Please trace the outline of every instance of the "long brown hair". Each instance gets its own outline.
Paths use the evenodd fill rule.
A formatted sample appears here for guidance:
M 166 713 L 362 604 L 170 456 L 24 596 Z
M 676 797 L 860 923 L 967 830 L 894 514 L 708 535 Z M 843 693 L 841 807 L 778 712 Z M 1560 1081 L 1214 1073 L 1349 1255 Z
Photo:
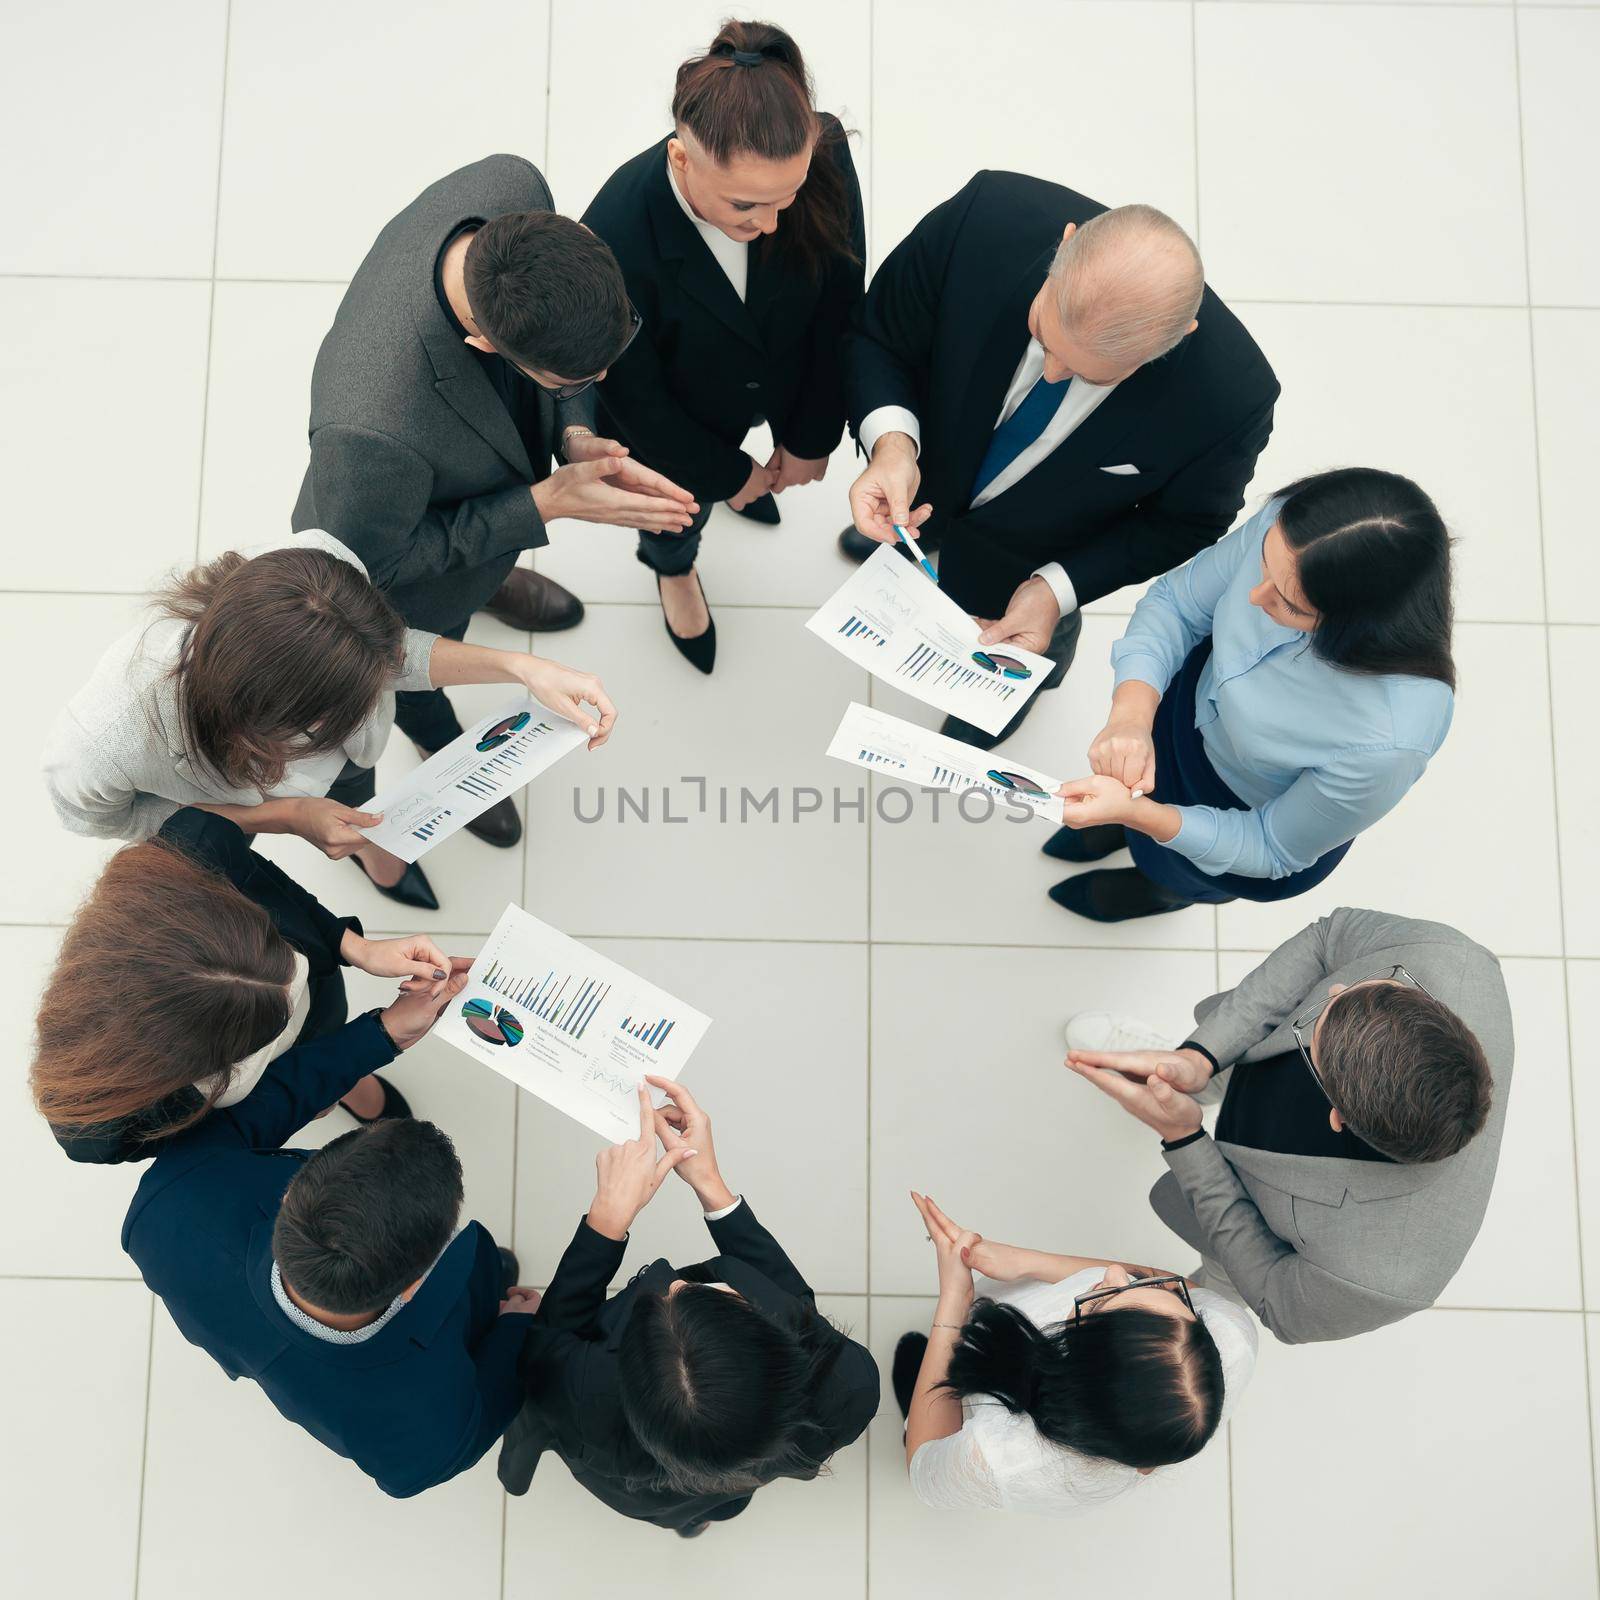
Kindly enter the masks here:
M 403 661 L 404 623 L 356 566 L 320 550 L 290 547 L 249 558 L 232 552 L 174 579 L 155 599 L 163 614 L 191 624 L 174 670 L 185 746 L 231 787 L 267 791 L 280 783 L 291 759 L 334 752 L 365 722 Z
M 771 161 L 787 161 L 814 144 L 810 173 L 778 229 L 762 246 L 789 253 L 815 278 L 831 258 L 856 259 L 851 240 L 851 204 L 843 174 L 829 150 L 848 136 L 835 117 L 818 117 L 810 74 L 797 44 L 787 32 L 767 22 L 730 20 L 724 23 L 704 54 L 683 62 L 677 71 L 672 113 L 675 124 L 687 129 L 719 166 L 741 154 Z M 746 66 L 735 60 L 735 52 L 761 60 Z
M 291 1015 L 288 988 L 294 972 L 293 951 L 265 911 L 223 879 L 160 840 L 125 847 L 112 858 L 70 926 L 38 1010 L 30 1081 L 36 1107 L 52 1125 L 66 1129 L 115 1124 L 206 1078 L 222 1075 L 202 1102 L 158 1130 L 161 1137 L 199 1120 L 227 1088 L 229 1068 L 282 1033 Z

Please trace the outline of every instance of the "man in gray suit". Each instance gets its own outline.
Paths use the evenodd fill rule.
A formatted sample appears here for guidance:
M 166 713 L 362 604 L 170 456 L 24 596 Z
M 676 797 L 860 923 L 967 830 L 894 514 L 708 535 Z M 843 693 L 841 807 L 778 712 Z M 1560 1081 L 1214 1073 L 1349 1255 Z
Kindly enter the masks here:
M 1143 1025 L 1089 1012 L 1068 1022 L 1069 1065 L 1161 1135 L 1168 1171 L 1150 1192 L 1156 1214 L 1203 1256 L 1203 1282 L 1232 1291 L 1285 1343 L 1333 1340 L 1383 1326 L 1433 1304 L 1451 1280 L 1479 1230 L 1493 1184 L 1512 1070 L 1513 1038 L 1506 988 L 1495 956 L 1449 926 L 1343 907 L 1286 942 L 1232 990 L 1196 1006 L 1196 1029 L 1177 1050 L 1124 1047 L 1155 1043 Z M 1214 1139 L 1201 1128 L 1202 1100 L 1221 1099 Z
M 681 532 L 697 509 L 690 495 L 629 459 L 623 446 L 593 434 L 593 387 L 639 327 L 610 248 L 580 224 L 554 212 L 551 194 L 538 170 L 520 157 L 495 154 L 436 181 L 384 228 L 354 277 L 318 354 L 312 379 L 309 464 L 291 520 L 295 531 L 322 528 L 353 550 L 408 624 L 460 639 L 474 610 L 483 608 L 520 630 L 553 631 L 577 623 L 582 606 L 557 584 L 515 564 L 519 554 L 547 543 L 546 524 L 557 517 Z M 397 723 L 427 753 L 461 731 L 444 695 L 437 691 L 398 695 Z M 516 844 L 521 831 L 514 806 L 505 801 L 468 827 L 498 845 Z M 370 772 L 342 777 L 334 797 L 360 807 L 373 793 Z M 569 464 L 551 469 L 558 448 Z

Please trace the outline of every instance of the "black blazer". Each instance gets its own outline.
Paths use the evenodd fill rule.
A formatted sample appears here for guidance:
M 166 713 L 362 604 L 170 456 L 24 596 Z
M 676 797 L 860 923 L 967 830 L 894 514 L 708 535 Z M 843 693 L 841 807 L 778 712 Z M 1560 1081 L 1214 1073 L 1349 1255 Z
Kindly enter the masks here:
M 1062 186 L 1003 170 L 978 173 L 959 193 L 930 212 L 881 265 L 845 344 L 852 431 L 879 405 L 902 405 L 917 415 L 922 430 L 920 502 L 932 502 L 928 528 L 941 536 L 941 585 L 971 614 L 1000 617 L 1016 585 L 1044 562 L 1061 561 L 1082 604 L 1172 569 L 1224 534 L 1236 515 L 1271 426 L 1280 384 L 1250 335 L 1208 287 L 1193 334 L 1121 383 L 1045 461 L 980 509 L 968 510 L 973 482 L 1029 335 L 1025 319 L 1068 221 L 1082 222 L 1107 208 Z M 1135 475 L 1101 470 L 1126 463 L 1140 468 Z
M 229 819 L 189 806 L 171 815 L 157 836 L 209 870 L 227 878 L 234 887 L 269 913 L 279 933 L 307 958 L 309 1011 L 295 1050 L 344 1026 L 347 1014 L 339 948 L 345 930 L 363 931 L 357 918 L 337 918 L 277 866 L 253 850 L 250 838 Z M 189 1115 L 202 1102 L 198 1091 L 188 1087 L 164 1098 L 138 1115 L 115 1123 L 73 1128 L 52 1127 L 56 1139 L 70 1159 L 84 1163 L 107 1164 L 146 1159 L 159 1153 L 159 1130 Z
M 862 295 L 866 246 L 860 188 L 846 139 L 838 135 L 820 148 L 816 159 L 837 162 L 850 195 L 852 261 L 836 256 L 816 280 L 781 251 L 782 232 L 749 246 L 746 300 L 741 300 L 672 192 L 664 139 L 617 169 L 590 205 L 582 220 L 612 247 L 643 325 L 639 335 L 599 387 L 604 419 L 641 459 L 706 502 L 726 500 L 742 489 L 750 470 L 740 443 L 755 421 L 767 419 L 776 442 L 800 457 L 825 457 L 839 444 L 846 418 L 840 340 Z
M 780 1317 L 798 1305 L 814 1308 L 814 1293 L 745 1201 L 726 1217 L 706 1224 L 721 1254 L 699 1267 L 680 1272 L 663 1259 L 650 1263 L 608 1302 L 605 1290 L 621 1265 L 626 1244 L 605 1238 L 581 1221 L 547 1289 L 522 1359 L 528 1400 L 505 1437 L 499 1461 L 499 1480 L 510 1493 L 525 1494 L 543 1450 L 558 1452 L 578 1482 L 621 1514 L 672 1529 L 732 1517 L 747 1505 L 750 1495 L 688 1497 L 668 1491 L 629 1488 L 627 1480 L 650 1474 L 655 1464 L 629 1430 L 619 1395 L 617 1350 L 638 1294 L 665 1291 L 675 1277 L 693 1275 L 728 1283 L 760 1309 Z M 841 1334 L 839 1353 L 819 1396 L 817 1421 L 827 1436 L 830 1452 L 848 1445 L 863 1432 L 879 1407 L 879 1372 L 868 1350 Z M 810 1479 L 814 1471 L 791 1475 Z

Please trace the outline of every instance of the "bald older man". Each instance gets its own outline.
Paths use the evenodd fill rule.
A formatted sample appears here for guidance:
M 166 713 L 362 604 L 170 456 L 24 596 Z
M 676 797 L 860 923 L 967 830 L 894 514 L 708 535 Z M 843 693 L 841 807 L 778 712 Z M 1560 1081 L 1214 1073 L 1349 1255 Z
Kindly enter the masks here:
M 1013 642 L 1049 655 L 1057 664 L 1045 687 L 1060 683 L 1075 653 L 1083 604 L 1178 566 L 1228 531 L 1270 432 L 1280 384 L 1247 331 L 1205 284 L 1199 253 L 1182 228 L 1151 206 L 1107 208 L 1065 187 L 1017 173 L 988 170 L 927 215 L 880 267 L 845 344 L 851 430 L 870 461 L 849 492 L 854 525 L 840 536 L 841 549 L 855 561 L 894 538 L 893 522 L 917 529 L 923 545 L 940 547 L 940 585 L 974 616 L 992 620 L 985 643 Z M 944 732 L 986 749 L 1013 732 L 1025 710 L 996 738 L 952 717 Z

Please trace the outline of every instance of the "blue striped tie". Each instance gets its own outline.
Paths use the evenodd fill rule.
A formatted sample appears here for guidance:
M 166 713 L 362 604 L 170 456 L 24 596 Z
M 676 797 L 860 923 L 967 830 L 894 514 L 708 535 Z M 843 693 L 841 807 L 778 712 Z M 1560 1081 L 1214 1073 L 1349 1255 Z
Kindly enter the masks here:
M 975 500 L 1017 457 L 1038 440 L 1055 414 L 1071 380 L 1049 383 L 1041 376 L 1023 398 L 1011 415 L 995 429 L 974 481 L 971 498 Z

